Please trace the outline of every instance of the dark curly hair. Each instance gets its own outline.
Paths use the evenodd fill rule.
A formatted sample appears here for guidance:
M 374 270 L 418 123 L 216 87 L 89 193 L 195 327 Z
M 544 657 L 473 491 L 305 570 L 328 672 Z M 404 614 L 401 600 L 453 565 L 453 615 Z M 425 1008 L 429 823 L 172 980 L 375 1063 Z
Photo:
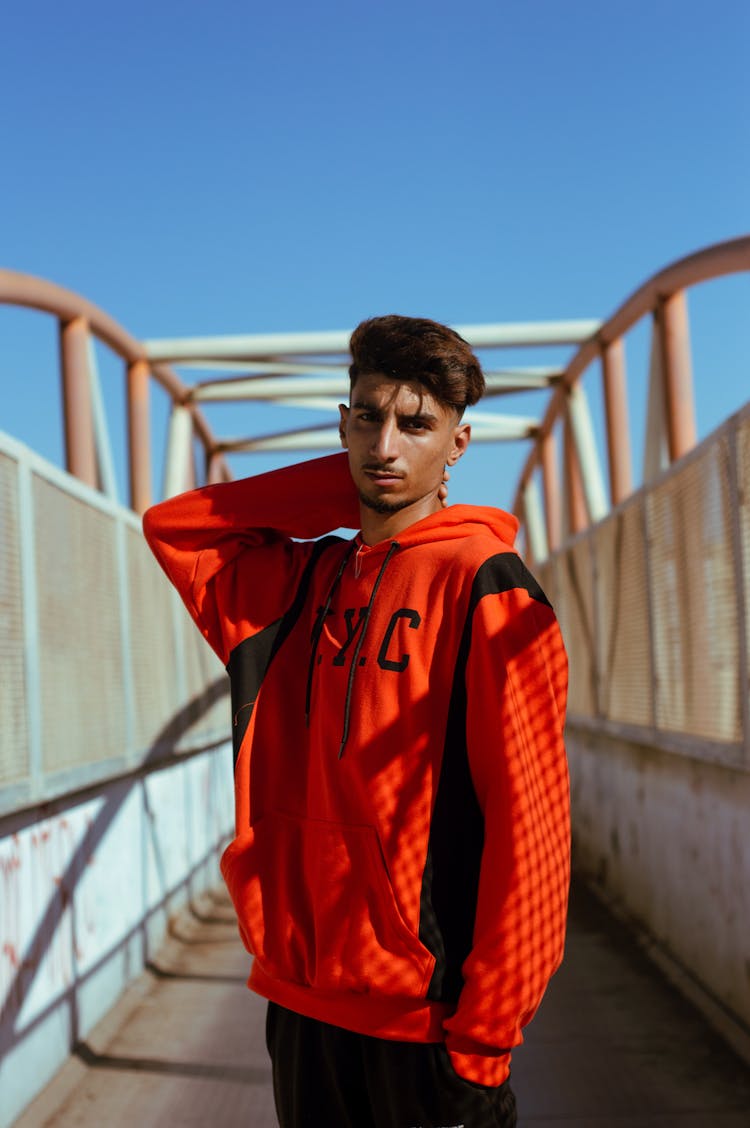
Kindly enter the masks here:
M 350 340 L 352 362 L 349 369 L 351 387 L 360 375 L 378 373 L 403 381 L 418 381 L 440 402 L 455 409 L 460 416 L 468 405 L 476 403 L 484 392 L 485 382 L 481 367 L 469 344 L 453 329 L 432 320 L 391 314 L 364 320 L 355 328 Z

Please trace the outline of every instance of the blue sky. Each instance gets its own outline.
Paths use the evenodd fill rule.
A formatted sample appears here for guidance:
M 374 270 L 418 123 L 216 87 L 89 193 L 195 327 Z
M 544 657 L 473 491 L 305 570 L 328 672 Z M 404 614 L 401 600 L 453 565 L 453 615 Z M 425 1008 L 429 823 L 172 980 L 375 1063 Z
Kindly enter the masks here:
M 351 327 L 365 315 L 394 311 L 459 323 L 608 316 L 649 274 L 694 249 L 750 231 L 750 98 L 747 61 L 750 7 L 740 0 L 632 0 L 627 4 L 572 0 L 501 0 L 278 3 L 69 3 L 29 0 L 4 12 L 0 57 L 2 163 L 0 266 L 49 278 L 97 302 L 138 338 Z M 4 395 L 0 427 L 59 463 L 61 438 L 54 327 L 45 317 L 0 309 L 0 374 Z M 747 276 L 702 286 L 690 294 L 699 428 L 704 434 L 747 399 Z M 525 450 L 515 445 L 473 451 L 455 475 L 452 499 L 508 505 Z M 629 343 L 631 414 L 638 433 L 645 403 L 645 329 Z M 122 387 L 118 368 L 104 362 L 102 372 L 118 464 L 122 473 Z M 245 406 L 216 414 L 216 430 L 240 435 L 254 430 Z M 557 363 L 571 350 L 506 355 L 506 362 Z M 236 473 L 252 473 L 272 463 L 248 455 L 234 463 Z M 155 398 L 155 445 L 160 445 L 166 406 Z M 533 397 L 506 405 L 530 415 L 542 409 Z M 587 378 L 596 412 L 598 373 Z

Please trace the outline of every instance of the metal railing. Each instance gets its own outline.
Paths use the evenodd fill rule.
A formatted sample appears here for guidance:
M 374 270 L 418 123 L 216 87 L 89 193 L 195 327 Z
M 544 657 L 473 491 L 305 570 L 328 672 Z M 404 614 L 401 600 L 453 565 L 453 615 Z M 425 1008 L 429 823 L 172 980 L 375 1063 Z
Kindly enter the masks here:
M 644 482 L 691 449 L 696 441 L 686 290 L 697 283 L 750 268 L 750 237 L 746 236 L 703 249 L 665 268 L 642 285 L 606 322 L 586 321 L 457 326 L 477 350 L 573 344 L 578 348 L 566 367 L 522 368 L 488 372 L 488 396 L 547 389 L 549 399 L 542 419 L 475 411 L 474 428 L 478 441 L 528 440 L 532 448 L 520 477 L 513 507 L 520 516 L 528 555 L 536 562 L 624 500 L 634 490 L 627 405 L 624 335 L 648 315 L 653 321 Z M 130 506 L 141 514 L 152 500 L 148 389 L 152 378 L 170 395 L 172 409 L 165 461 L 163 494 L 168 495 L 203 481 L 220 481 L 231 476 L 224 455 L 239 451 L 317 450 L 337 447 L 337 427 L 328 422 L 284 432 L 239 439 L 216 437 L 202 413 L 200 404 L 239 402 L 303 406 L 335 416 L 335 404 L 347 391 L 348 331 L 138 342 L 109 316 L 76 294 L 33 276 L 0 270 L 0 302 L 30 307 L 56 316 L 59 322 L 67 469 L 82 481 L 106 492 L 111 474 L 91 339 L 98 338 L 126 362 Z M 593 424 L 581 377 L 598 358 L 602 371 L 609 489 L 600 466 Z M 210 378 L 188 384 L 166 362 L 212 370 Z M 194 437 L 202 444 L 206 464 L 196 476 L 192 448 Z
M 558 613 L 571 662 L 570 718 L 573 723 L 686 755 L 750 769 L 748 673 L 750 570 L 750 513 L 746 487 L 750 477 L 750 404 L 681 459 L 615 508 L 609 516 L 581 533 L 534 569 Z
M 149 381 L 155 380 L 177 404 L 186 403 L 192 431 L 203 446 L 207 466 L 211 460 L 214 480 L 230 476 L 223 457 L 215 451 L 216 440 L 200 409 L 189 402 L 189 390 L 168 365 L 149 361 L 143 346 L 109 315 L 80 295 L 38 277 L 0 268 L 0 303 L 28 308 L 56 317 L 59 326 L 60 368 L 62 379 L 66 469 L 82 482 L 111 495 L 111 459 L 106 428 L 101 409 L 101 400 L 93 340 L 99 340 L 123 360 L 127 395 L 127 416 L 129 497 L 131 508 L 141 514 L 153 500 L 149 403 Z
M 631 494 L 634 487 L 626 389 L 625 334 L 643 318 L 652 317 L 652 333 L 643 481 L 645 485 L 695 446 L 696 432 L 686 292 L 691 286 L 722 276 L 750 270 L 750 237 L 746 236 L 708 247 L 670 265 L 645 282 L 575 353 L 554 390 L 517 485 L 513 509 L 521 517 L 529 556 L 538 563 L 570 537 L 597 521 Z M 582 383 L 583 375 L 597 359 L 601 365 L 604 401 L 609 498 L 599 463 L 591 418 Z
M 158 760 L 225 741 L 229 735 L 228 684 L 224 670 L 204 642 L 146 546 L 136 514 L 52 466 L 12 439 L 0 434 L 0 523 L 2 530 L 2 567 L 0 571 L 0 716 L 0 814 L 70 792 Z

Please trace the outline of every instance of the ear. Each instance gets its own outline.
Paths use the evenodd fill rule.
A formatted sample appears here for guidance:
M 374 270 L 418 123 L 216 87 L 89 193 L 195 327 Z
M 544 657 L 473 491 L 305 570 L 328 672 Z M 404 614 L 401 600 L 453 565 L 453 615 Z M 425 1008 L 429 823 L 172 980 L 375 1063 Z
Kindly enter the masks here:
M 455 464 L 464 453 L 469 443 L 471 435 L 471 428 L 470 424 L 463 423 L 458 425 L 455 429 L 453 437 L 453 445 L 446 460 L 447 464 L 451 466 Z
M 346 429 L 349 413 L 349 407 L 343 404 L 338 404 L 340 417 L 339 422 L 339 433 L 342 445 L 344 449 L 347 449 Z

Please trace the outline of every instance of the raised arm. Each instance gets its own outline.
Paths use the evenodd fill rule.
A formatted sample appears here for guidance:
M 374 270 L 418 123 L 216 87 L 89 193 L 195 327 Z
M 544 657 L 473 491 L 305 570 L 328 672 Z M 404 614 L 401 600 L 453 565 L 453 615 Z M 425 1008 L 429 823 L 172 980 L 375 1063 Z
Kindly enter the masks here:
M 180 495 L 148 509 L 142 523 L 149 545 L 205 637 L 225 664 L 235 643 L 263 628 L 284 613 L 312 547 L 292 538 L 314 538 L 339 527 L 357 528 L 360 522 L 357 496 L 349 473 L 346 453 L 305 462 L 250 478 L 206 487 Z

